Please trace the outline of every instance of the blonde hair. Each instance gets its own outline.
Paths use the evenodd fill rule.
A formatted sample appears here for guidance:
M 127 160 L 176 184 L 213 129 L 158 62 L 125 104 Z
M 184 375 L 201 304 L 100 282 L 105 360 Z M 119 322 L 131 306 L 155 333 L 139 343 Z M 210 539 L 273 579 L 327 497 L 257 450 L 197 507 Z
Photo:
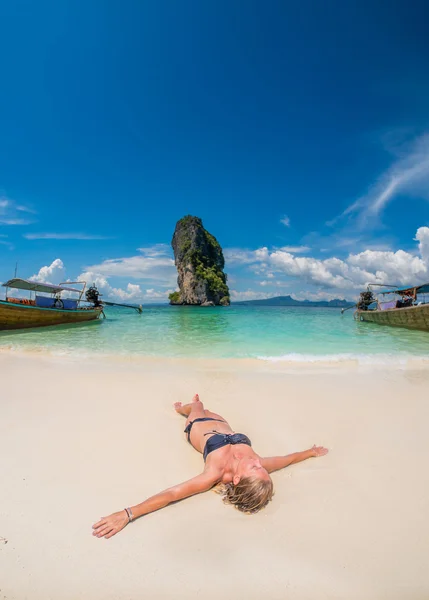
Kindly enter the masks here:
M 273 483 L 271 479 L 265 480 L 253 477 L 241 478 L 237 486 L 232 483 L 218 485 L 215 491 L 223 496 L 223 501 L 234 506 L 242 512 L 249 514 L 253 514 L 263 509 L 271 500 L 274 494 L 273 487 Z

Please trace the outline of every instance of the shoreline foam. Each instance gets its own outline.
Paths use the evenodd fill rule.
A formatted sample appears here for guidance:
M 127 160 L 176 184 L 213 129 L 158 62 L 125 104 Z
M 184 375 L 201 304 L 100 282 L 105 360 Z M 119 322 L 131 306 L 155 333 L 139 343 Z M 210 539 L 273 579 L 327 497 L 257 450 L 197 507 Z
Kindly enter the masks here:
M 235 364 L 237 368 L 250 365 L 257 369 L 263 365 L 281 368 L 289 367 L 293 368 L 318 367 L 337 368 L 394 369 L 416 369 L 429 367 L 429 357 L 403 353 L 391 354 L 355 354 L 351 353 L 329 354 L 322 355 L 293 353 L 277 356 L 235 357 L 205 357 L 149 355 L 133 353 L 122 353 L 118 354 L 110 353 L 88 353 L 75 350 L 68 352 L 46 347 L 38 346 L 19 348 L 0 346 L 0 356 L 16 356 L 55 359 L 78 363 L 82 361 L 88 361 L 92 363 L 139 364 L 147 361 L 183 364 L 194 364 L 204 366 L 210 363 L 221 365 L 229 364 Z

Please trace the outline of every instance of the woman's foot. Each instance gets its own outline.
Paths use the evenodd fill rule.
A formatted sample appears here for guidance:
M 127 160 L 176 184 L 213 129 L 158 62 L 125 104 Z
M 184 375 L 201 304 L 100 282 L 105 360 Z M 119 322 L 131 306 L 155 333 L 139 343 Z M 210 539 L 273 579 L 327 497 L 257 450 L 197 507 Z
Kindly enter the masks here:
M 178 414 L 180 414 L 184 416 L 189 416 L 190 413 L 193 407 L 193 404 L 200 402 L 198 394 L 194 394 L 196 395 L 192 398 L 192 402 L 184 405 L 180 402 L 177 402 L 173 404 L 174 408 Z
M 180 402 L 175 402 L 173 405 L 176 412 L 184 416 L 188 416 L 188 415 L 190 411 L 190 404 L 184 405 Z

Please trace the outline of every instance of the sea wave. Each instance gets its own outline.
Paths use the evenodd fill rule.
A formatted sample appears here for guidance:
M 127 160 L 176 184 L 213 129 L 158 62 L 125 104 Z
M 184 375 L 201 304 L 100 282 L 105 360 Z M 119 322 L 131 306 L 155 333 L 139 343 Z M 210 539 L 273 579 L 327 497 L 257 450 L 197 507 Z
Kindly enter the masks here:
M 415 362 L 429 362 L 428 357 L 402 353 L 403 354 L 364 354 L 346 353 L 318 355 L 293 353 L 276 356 L 257 356 L 258 360 L 273 362 L 298 363 L 348 363 L 353 362 L 362 365 L 377 366 L 390 365 L 407 366 L 410 361 Z

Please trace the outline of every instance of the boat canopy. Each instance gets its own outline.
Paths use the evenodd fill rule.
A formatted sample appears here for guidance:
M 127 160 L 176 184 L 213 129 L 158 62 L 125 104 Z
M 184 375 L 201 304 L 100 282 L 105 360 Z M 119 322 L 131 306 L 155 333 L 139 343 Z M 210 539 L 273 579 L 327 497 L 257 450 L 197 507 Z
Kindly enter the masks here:
M 429 293 L 429 283 L 418 286 L 414 286 L 402 288 L 383 290 L 377 293 L 384 294 L 389 294 L 393 293 L 402 294 L 408 294 L 406 293 L 414 294 L 414 290 L 417 294 L 422 293 Z
M 75 288 L 67 287 L 60 285 L 47 284 L 45 283 L 35 281 L 31 281 L 18 278 L 14 278 L 2 284 L 3 287 L 7 287 L 11 288 L 45 293 L 49 293 L 53 294 L 64 291 L 69 291 L 79 293 L 81 293 L 81 290 Z

